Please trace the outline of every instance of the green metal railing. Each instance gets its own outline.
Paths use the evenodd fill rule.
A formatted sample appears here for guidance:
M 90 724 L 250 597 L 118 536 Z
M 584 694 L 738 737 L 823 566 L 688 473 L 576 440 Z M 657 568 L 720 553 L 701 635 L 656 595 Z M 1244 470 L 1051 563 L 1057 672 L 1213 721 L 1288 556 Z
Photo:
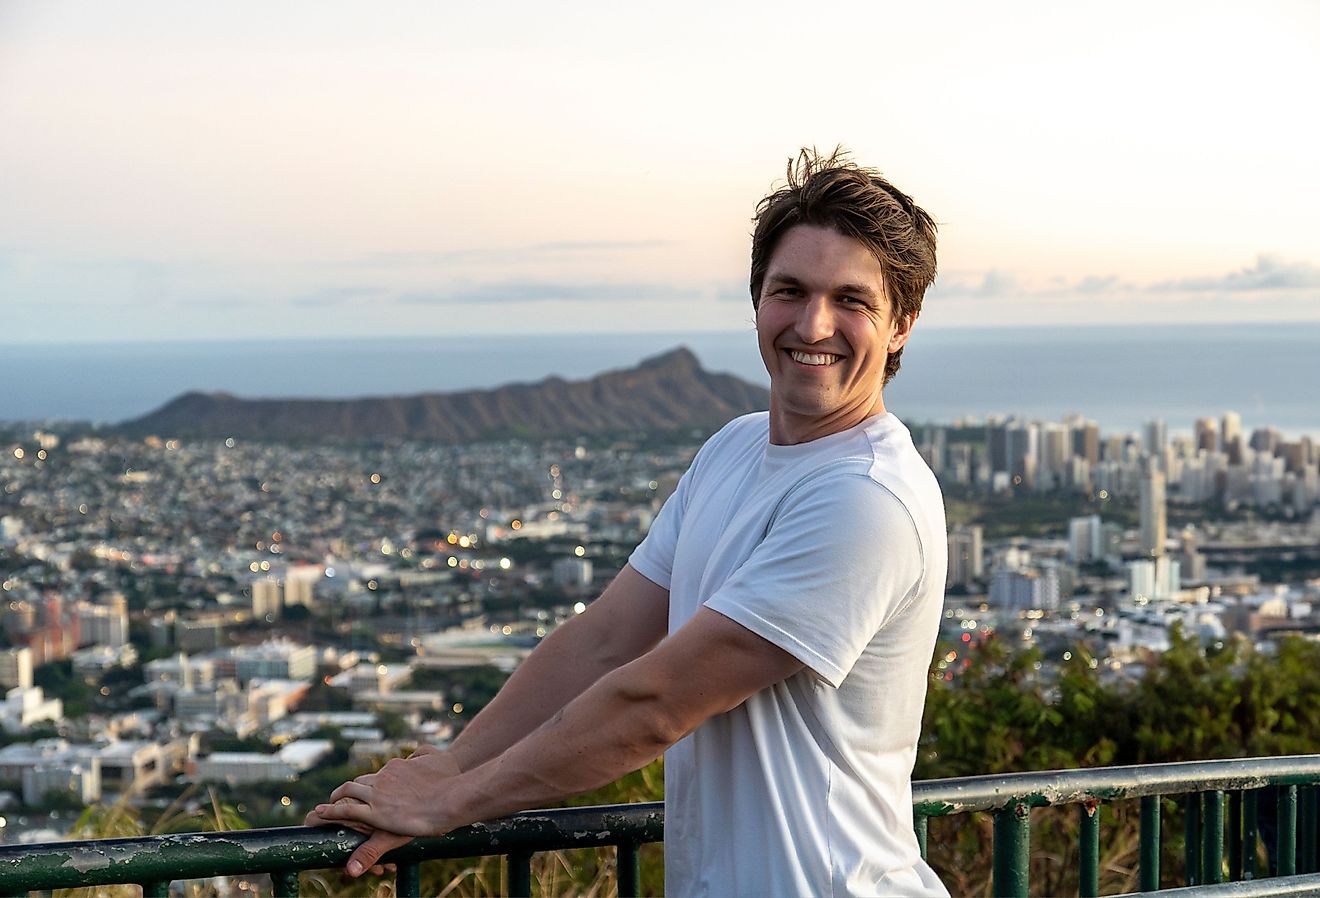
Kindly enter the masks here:
M 1140 889 L 1156 893 L 1161 887 L 1161 798 L 1182 795 L 1184 814 L 1184 856 L 1187 886 L 1204 887 L 1228 881 L 1255 880 L 1259 830 L 1259 795 L 1261 789 L 1278 789 L 1275 862 L 1280 878 L 1320 872 L 1320 755 L 1309 755 L 1024 773 L 914 782 L 914 823 L 924 855 L 928 818 L 980 811 L 993 813 L 992 891 L 995 896 L 1027 896 L 1030 871 L 1030 816 L 1033 808 L 1075 804 L 1079 809 L 1079 894 L 1084 898 L 1099 895 L 1099 853 L 1101 812 L 1106 802 L 1140 799 Z M 1293 883 L 1274 882 L 1275 888 L 1290 889 Z M 1225 797 L 1230 811 L 1225 819 Z M 1259 881 L 1268 890 L 1270 880 Z
M 146 897 L 167 895 L 171 881 L 241 874 L 271 874 L 276 897 L 297 896 L 299 871 L 342 867 L 364 836 L 345 829 L 285 827 L 217 833 L 197 833 L 118 839 L 89 840 L 0 847 L 0 895 L 9 896 L 29 891 L 117 884 L 140 884 Z M 535 811 L 463 828 L 440 838 L 420 839 L 390 853 L 386 860 L 398 864 L 397 891 L 400 896 L 420 894 L 420 861 L 502 854 L 506 857 L 509 893 L 522 896 L 531 895 L 531 858 L 534 852 L 573 848 L 614 847 L 617 852 L 619 895 L 640 895 L 639 845 L 663 840 L 663 804 L 637 804 Z
M 1109 803 L 1140 800 L 1140 889 L 1172 898 L 1183 889 L 1161 890 L 1161 801 L 1174 796 L 1183 798 L 1186 882 L 1203 896 L 1245 897 L 1320 893 L 1320 755 L 1022 773 L 917 782 L 913 788 L 914 826 L 925 857 L 929 818 L 983 811 L 993 814 L 992 882 L 995 895 L 1026 896 L 1029 888 L 1032 809 L 1075 804 L 1079 814 L 1080 895 L 1098 896 L 1102 811 Z M 276 896 L 297 896 L 299 871 L 341 867 L 363 836 L 352 831 L 292 827 L 223 833 L 191 834 L 0 847 L 0 894 L 137 882 L 146 896 L 166 896 L 171 881 L 230 875 L 270 874 Z M 461 829 L 440 838 L 416 840 L 387 857 L 398 865 L 397 886 L 400 896 L 420 893 L 420 861 L 490 855 L 506 856 L 508 891 L 514 896 L 532 893 L 531 861 L 533 853 L 573 848 L 614 847 L 620 896 L 640 895 L 639 846 L 663 840 L 663 807 L 658 803 L 534 811 Z M 1260 827 L 1260 797 L 1262 789 L 1277 789 L 1275 877 L 1257 880 L 1256 859 Z

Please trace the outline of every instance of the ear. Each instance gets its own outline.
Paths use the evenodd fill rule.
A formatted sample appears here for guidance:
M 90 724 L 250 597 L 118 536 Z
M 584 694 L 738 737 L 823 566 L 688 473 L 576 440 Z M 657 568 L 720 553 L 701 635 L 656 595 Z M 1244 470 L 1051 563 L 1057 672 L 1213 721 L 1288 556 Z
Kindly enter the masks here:
M 903 348 L 910 336 L 913 327 L 919 315 L 919 312 L 912 312 L 899 319 L 895 330 L 888 343 L 887 352 L 892 354 Z

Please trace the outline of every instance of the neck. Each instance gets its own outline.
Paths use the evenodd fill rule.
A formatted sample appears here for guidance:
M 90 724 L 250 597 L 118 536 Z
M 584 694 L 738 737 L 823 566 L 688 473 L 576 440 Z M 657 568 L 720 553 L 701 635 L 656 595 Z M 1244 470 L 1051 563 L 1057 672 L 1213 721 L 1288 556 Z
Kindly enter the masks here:
M 868 408 L 859 410 L 839 410 L 824 417 L 813 417 L 796 415 L 790 411 L 777 407 L 772 395 L 770 411 L 770 443 L 776 445 L 795 445 L 812 441 L 853 428 L 869 418 L 887 413 L 882 397 L 878 397 L 875 403 Z

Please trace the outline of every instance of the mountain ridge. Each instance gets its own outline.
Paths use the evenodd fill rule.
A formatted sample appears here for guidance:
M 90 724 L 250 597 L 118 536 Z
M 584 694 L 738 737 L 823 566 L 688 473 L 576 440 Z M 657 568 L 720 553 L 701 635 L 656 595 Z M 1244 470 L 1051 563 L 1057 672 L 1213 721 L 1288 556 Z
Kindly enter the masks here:
M 713 429 L 740 414 L 768 408 L 768 390 L 732 375 L 707 372 L 689 348 L 679 347 L 628 368 L 608 370 L 587 379 L 571 381 L 558 376 L 480 390 L 342 399 L 246 399 L 224 392 L 186 391 L 148 414 L 116 425 L 124 434 L 270 440 L 316 440 L 359 441 L 398 439 L 459 443 L 514 436 L 536 438 L 628 432 L 664 432 L 696 428 Z

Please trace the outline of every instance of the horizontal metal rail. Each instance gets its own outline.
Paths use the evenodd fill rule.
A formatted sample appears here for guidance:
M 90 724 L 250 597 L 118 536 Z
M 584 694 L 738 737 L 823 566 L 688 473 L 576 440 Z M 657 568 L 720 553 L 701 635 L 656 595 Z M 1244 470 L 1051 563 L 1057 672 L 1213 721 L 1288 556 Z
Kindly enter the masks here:
M 1296 876 L 1280 877 L 1217 884 L 1212 886 L 1195 886 L 1125 894 L 1114 898 L 1204 898 L 1271 898 L 1275 896 L 1320 896 L 1320 873 Z
M 282 874 L 292 871 L 341 867 L 365 836 L 345 829 L 287 827 L 216 833 L 198 833 L 117 839 L 72 841 L 37 845 L 0 846 L 0 896 L 30 891 L 126 883 L 152 885 L 173 880 L 256 873 Z M 663 840 L 663 803 L 639 804 L 570 808 L 530 812 L 462 828 L 442 837 L 419 839 L 390 853 L 388 860 L 405 865 L 433 859 L 604 846 L 627 846 Z
M 1141 799 L 1140 887 L 1154 894 L 1160 888 L 1160 796 L 1184 795 L 1187 883 L 1205 891 L 1196 894 L 1235 896 L 1307 894 L 1320 872 L 1316 841 L 1320 836 L 1320 755 L 1308 755 L 1021 773 L 925 781 L 913 784 L 913 820 L 924 857 L 928 818 L 986 810 L 994 815 L 993 893 L 1026 896 L 1030 864 L 1030 817 L 1032 808 L 1076 803 L 1080 813 L 1079 878 L 1082 895 L 1098 894 L 1099 839 L 1104 802 Z M 170 881 L 240 874 L 271 874 L 277 895 L 296 895 L 298 871 L 342 867 L 364 835 L 344 829 L 289 827 L 283 828 L 0 847 L 0 896 L 36 890 L 129 883 L 142 884 L 145 895 L 167 894 Z M 419 889 L 418 863 L 425 860 L 505 854 L 510 892 L 525 895 L 531 890 L 531 857 L 537 851 L 612 846 L 617 849 L 620 895 L 640 893 L 638 846 L 663 840 L 663 804 L 648 803 L 534 811 L 462 828 L 440 838 L 419 839 L 391 853 L 387 859 L 400 865 L 397 884 L 401 894 Z M 1277 878 L 1253 880 L 1257 837 L 1256 791 L 1278 786 Z M 1226 873 L 1247 881 L 1216 885 Z
M 1320 755 L 1235 759 L 1031 772 L 920 781 L 913 784 L 914 812 L 928 817 L 1004 808 L 1013 803 L 1024 803 L 1034 807 L 1085 802 L 1090 799 L 1109 801 L 1156 795 L 1173 795 L 1212 790 L 1222 791 L 1255 789 L 1270 785 L 1302 785 L 1320 782 Z

